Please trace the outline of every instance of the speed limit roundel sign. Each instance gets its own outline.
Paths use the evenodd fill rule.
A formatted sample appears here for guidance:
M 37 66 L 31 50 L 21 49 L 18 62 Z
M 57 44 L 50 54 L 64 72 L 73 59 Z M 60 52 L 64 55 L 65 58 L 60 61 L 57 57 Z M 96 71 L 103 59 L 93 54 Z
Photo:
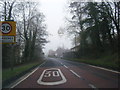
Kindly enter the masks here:
M 8 23 L 2 23 L 2 25 L 0 27 L 2 29 L 0 29 L 3 34 L 7 34 L 11 32 L 12 28 L 12 26 Z

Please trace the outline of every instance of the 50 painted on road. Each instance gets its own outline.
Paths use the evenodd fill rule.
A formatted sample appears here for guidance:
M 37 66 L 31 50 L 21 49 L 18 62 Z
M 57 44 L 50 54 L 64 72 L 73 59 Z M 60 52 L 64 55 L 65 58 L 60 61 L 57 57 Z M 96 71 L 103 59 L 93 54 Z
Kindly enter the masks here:
M 65 77 L 61 71 L 60 69 L 56 68 L 51 68 L 49 69 L 45 69 L 42 73 L 40 77 L 37 81 L 38 84 L 45 85 L 57 85 L 65 83 L 67 81 Z

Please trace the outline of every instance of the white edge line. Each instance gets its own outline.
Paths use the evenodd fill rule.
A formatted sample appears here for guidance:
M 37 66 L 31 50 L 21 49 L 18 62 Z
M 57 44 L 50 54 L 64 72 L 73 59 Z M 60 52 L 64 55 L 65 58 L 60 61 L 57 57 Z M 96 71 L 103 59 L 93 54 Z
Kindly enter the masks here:
M 80 78 L 82 77 L 80 76 L 75 72 L 72 70 L 70 70 L 73 74 Z
M 94 85 L 90 84 L 88 85 L 92 88 L 96 88 Z
M 111 70 L 106 68 L 95 66 L 89 64 L 81 63 L 82 64 L 87 65 L 92 67 L 101 69 L 112 72 L 117 73 L 119 73 L 120 75 L 120 72 L 119 71 Z M 69 61 L 69 62 L 76 63 L 78 62 Z M 67 61 L 68 61 L 68 60 L 67 59 Z
M 39 67 L 46 63 L 47 61 L 46 59 L 46 61 L 39 65 L 38 67 Z
M 13 88 L 19 84 L 26 79 L 31 75 L 37 70 L 39 66 L 35 69 L 29 74 L 24 78 L 15 84 L 16 85 L 11 86 L 11 88 Z M 46 60 L 45 62 L 40 65 L 40 66 L 46 63 Z
M 37 81 L 38 84 L 47 85 L 56 85 L 64 83 L 67 81 L 63 74 L 62 73 L 60 69 L 55 68 L 51 68 L 49 69 L 45 69 L 38 80 Z M 63 80 L 55 82 L 43 82 L 42 79 L 44 74 L 46 70 L 52 70 L 50 69 L 54 69 L 58 70 Z
M 120 73 L 120 72 L 108 69 L 101 67 L 90 65 L 89 66 L 96 68 L 101 69 L 112 72 L 116 73 Z
M 11 87 L 12 88 L 13 88 L 19 84 L 26 79 L 35 72 L 38 68 L 38 66 L 36 69 L 29 74 L 24 78 Z
M 65 65 L 64 66 L 65 68 L 69 68 Z

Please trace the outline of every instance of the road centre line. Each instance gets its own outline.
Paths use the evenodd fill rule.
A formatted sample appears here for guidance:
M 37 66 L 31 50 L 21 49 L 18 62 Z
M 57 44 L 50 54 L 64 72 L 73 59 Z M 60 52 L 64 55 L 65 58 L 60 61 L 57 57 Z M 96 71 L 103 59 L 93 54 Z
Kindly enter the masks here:
M 38 71 L 36 70 L 40 67 L 39 66 L 41 66 L 46 63 L 46 61 L 44 62 L 40 65 L 29 74 L 24 78 L 12 86 L 10 87 L 13 88 L 19 84 L 30 76 L 36 71 Z
M 120 75 L 120 72 L 108 69 L 96 66 L 90 65 L 88 66 L 92 67 L 104 70 L 116 73 L 119 73 Z
M 82 77 L 80 76 L 75 72 L 72 70 L 70 70 L 73 74 L 80 78 Z M 94 90 L 99 90 L 92 84 L 88 84 L 90 87 L 96 89 Z
M 94 85 L 90 84 L 89 85 L 90 87 L 96 89 L 97 89 Z
M 66 68 L 69 68 L 65 65 L 62 65 Z
M 80 78 L 82 77 L 80 76 L 75 72 L 72 70 L 70 70 L 73 74 Z
M 62 63 L 61 63 L 62 65 L 64 64 Z

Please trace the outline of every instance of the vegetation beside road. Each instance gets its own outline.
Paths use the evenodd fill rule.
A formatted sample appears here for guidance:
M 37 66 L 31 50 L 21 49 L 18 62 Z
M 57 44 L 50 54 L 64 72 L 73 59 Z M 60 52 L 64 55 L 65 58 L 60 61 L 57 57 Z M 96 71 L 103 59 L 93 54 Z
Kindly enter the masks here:
M 69 59 L 75 61 L 82 62 L 95 65 L 104 67 L 116 70 L 119 70 L 120 56 L 119 54 L 118 54 L 120 50 L 119 46 L 120 48 L 120 22 L 119 24 L 120 18 L 120 12 L 118 12 L 119 8 L 120 2 L 84 2 L 82 3 L 75 0 L 74 0 L 70 2 L 69 1 L 68 10 L 69 8 L 69 13 L 71 13 L 71 18 L 68 17 L 66 20 L 67 22 L 66 26 L 66 30 L 64 33 L 66 33 L 70 36 L 72 36 L 73 46 L 75 47 L 72 47 L 70 52 L 65 52 L 63 55 L 63 57 L 68 58 L 78 58 L 76 59 Z M 60 29 L 59 30 L 61 31 L 61 32 L 64 30 Z
M 119 71 L 120 70 L 120 66 L 118 62 L 118 57 L 117 59 L 118 55 L 117 54 L 113 54 L 115 55 L 100 57 L 102 58 L 95 59 L 81 58 L 77 59 L 79 58 L 65 58 L 65 59 L 73 61 L 80 62 L 88 64 L 102 67 L 110 69 Z
M 16 76 L 17 75 L 18 75 L 23 72 L 24 72 L 29 69 L 38 65 L 42 64 L 44 61 L 42 60 L 43 61 L 39 61 L 31 62 L 27 64 L 21 65 L 14 67 L 14 69 L 12 71 L 9 67 L 8 69 L 3 69 L 2 72 L 2 77 L 3 75 L 2 80 L 4 81 L 11 78 Z
M 48 41 L 47 40 L 48 33 L 46 30 L 45 17 L 43 13 L 39 10 L 39 6 L 38 2 L 24 1 L 23 3 L 22 1 L 18 2 L 16 0 L 12 0 L 6 1 L 2 0 L 1 2 L 0 0 L 1 5 L 0 6 L 1 10 L 0 11 L 1 15 L 0 20 L 3 21 L 11 21 L 11 22 L 15 21 L 16 23 L 16 27 L 13 28 L 16 28 L 16 39 L 15 44 L 3 44 L 2 47 L 2 67 L 3 69 L 7 68 L 11 68 L 12 71 L 13 67 L 13 66 L 17 65 L 26 64 L 30 62 L 35 62 L 33 61 L 41 59 L 44 55 L 43 50 L 43 48 Z

